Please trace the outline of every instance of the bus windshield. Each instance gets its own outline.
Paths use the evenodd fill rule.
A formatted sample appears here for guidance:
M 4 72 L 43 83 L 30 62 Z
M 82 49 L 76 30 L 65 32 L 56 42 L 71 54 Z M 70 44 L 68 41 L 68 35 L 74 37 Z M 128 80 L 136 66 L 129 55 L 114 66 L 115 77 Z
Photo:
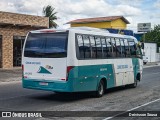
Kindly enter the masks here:
M 42 58 L 58 58 L 67 57 L 67 49 L 68 33 L 66 32 L 61 32 L 57 33 L 29 33 L 28 37 L 26 41 L 24 52 L 24 57 Z

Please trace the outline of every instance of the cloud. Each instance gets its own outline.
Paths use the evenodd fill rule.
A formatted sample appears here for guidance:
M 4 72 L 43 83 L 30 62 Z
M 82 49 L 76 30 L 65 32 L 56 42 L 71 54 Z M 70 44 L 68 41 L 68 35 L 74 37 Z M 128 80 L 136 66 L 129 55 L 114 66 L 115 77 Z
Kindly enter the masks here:
M 132 17 L 141 15 L 142 13 L 141 9 L 137 7 L 130 5 L 126 2 L 126 4 L 119 2 L 119 4 L 112 4 L 104 0 L 1 0 L 0 2 L 0 6 L 1 6 L 0 10 L 12 12 L 22 13 L 34 15 L 42 15 L 42 10 L 44 6 L 48 5 L 52 5 L 58 13 L 57 15 L 60 19 L 57 20 L 57 23 L 61 26 L 63 26 L 63 24 L 71 20 L 83 18 L 94 17 L 109 16 L 122 15 L 126 17 Z M 130 0 L 126 0 L 124 1 L 128 1 Z M 120 0 L 116 0 L 118 1 Z
M 142 5 L 143 1 L 147 1 L 145 0 L 133 0 L 135 1 L 129 0 L 112 0 L 115 1 L 114 3 L 125 5 L 134 6 L 134 7 L 138 7 Z
M 160 0 L 157 0 L 154 4 L 154 5 L 156 8 L 160 8 Z

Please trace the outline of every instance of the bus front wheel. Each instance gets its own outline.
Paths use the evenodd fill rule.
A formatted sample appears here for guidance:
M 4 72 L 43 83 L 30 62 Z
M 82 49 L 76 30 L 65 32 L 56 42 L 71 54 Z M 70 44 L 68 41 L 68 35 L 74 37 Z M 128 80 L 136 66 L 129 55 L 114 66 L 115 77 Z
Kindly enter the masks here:
M 98 98 L 103 96 L 105 91 L 105 85 L 103 80 L 102 79 L 99 83 L 97 91 L 95 93 L 95 97 L 99 97 Z
M 134 83 L 129 86 L 132 88 L 136 88 L 138 83 L 137 84 L 137 80 L 136 79 Z

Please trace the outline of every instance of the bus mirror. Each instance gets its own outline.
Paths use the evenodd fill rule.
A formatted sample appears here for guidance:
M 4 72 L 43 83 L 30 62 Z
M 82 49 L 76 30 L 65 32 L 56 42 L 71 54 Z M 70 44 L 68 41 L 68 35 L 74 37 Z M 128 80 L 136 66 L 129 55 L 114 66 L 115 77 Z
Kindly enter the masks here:
M 144 49 L 144 43 L 141 43 L 141 48 Z

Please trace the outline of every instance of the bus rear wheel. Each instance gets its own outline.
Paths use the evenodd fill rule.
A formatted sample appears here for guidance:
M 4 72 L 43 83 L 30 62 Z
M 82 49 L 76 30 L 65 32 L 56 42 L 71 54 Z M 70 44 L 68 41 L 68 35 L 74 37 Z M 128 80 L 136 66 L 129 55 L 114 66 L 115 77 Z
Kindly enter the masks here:
M 102 79 L 99 83 L 97 91 L 95 93 L 95 97 L 97 97 L 98 98 L 103 96 L 105 91 L 105 87 L 104 82 Z

